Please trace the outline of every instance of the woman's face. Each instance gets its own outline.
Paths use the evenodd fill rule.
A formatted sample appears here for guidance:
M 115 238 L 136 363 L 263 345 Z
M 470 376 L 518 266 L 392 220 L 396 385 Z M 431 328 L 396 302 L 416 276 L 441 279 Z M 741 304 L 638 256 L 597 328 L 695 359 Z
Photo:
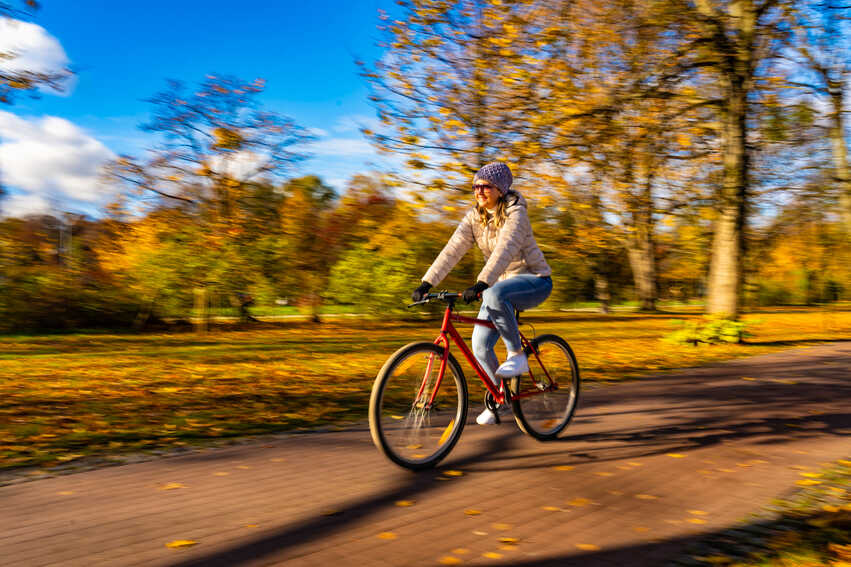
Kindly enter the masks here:
M 482 180 L 474 180 L 473 187 L 474 194 L 477 204 L 485 208 L 490 209 L 495 208 L 500 195 L 499 189 L 486 181 Z

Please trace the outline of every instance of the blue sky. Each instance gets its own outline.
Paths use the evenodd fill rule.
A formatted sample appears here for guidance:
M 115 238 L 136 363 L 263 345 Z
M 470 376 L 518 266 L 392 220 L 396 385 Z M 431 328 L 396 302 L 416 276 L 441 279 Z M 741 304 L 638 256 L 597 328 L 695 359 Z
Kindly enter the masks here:
M 50 207 L 93 212 L 104 197 L 79 189 L 87 182 L 80 161 L 93 162 L 110 153 L 138 153 L 154 139 L 138 129 L 150 111 L 144 99 L 163 89 L 169 77 L 197 84 L 207 73 L 230 74 L 246 79 L 266 78 L 266 89 L 262 96 L 263 107 L 289 116 L 319 134 L 313 158 L 301 165 L 299 173 L 315 173 L 340 190 L 353 173 L 367 171 L 382 162 L 356 129 L 375 118 L 367 99 L 367 87 L 357 73 L 356 58 L 371 61 L 378 57 L 378 9 L 393 10 L 392 0 L 282 2 L 247 0 L 240 2 L 211 1 L 137 2 L 47 0 L 31 22 L 42 28 L 42 41 L 31 51 L 50 50 L 42 45 L 54 38 L 77 74 L 72 89 L 64 95 L 45 93 L 36 101 L 20 96 L 13 107 L 1 106 L 0 157 L 5 184 L 17 198 L 17 211 L 7 201 L 6 215 L 51 203 Z M 26 155 L 53 155 L 41 145 L 35 147 L 25 136 L 40 140 L 75 139 L 72 152 L 54 148 L 60 163 L 40 164 L 37 172 L 17 171 Z M 61 176 L 68 166 L 76 177 L 74 183 L 53 183 L 40 172 Z M 69 156 L 83 146 L 88 148 L 75 160 Z M 28 154 L 20 148 L 33 147 Z

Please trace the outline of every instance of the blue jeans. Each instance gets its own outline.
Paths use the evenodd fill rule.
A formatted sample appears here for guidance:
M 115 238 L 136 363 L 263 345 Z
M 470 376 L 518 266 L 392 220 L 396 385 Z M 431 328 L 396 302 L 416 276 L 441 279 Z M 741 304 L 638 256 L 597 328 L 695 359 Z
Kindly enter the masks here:
M 482 293 L 482 302 L 478 318 L 492 321 L 497 329 L 493 329 L 479 325 L 474 326 L 472 337 L 472 345 L 474 355 L 495 384 L 499 384 L 494 374 L 500 365 L 493 349 L 500 335 L 509 352 L 520 352 L 522 348 L 520 336 L 514 309 L 523 310 L 537 306 L 547 299 L 552 290 L 552 278 L 527 274 L 522 274 L 498 282 Z

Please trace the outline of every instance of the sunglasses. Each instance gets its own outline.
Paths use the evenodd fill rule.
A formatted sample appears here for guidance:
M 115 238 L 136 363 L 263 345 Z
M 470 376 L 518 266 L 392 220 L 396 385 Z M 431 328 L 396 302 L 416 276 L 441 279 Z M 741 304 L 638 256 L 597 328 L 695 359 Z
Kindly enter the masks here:
M 476 184 L 472 185 L 472 192 L 481 191 L 491 191 L 496 189 L 493 185 L 487 184 Z

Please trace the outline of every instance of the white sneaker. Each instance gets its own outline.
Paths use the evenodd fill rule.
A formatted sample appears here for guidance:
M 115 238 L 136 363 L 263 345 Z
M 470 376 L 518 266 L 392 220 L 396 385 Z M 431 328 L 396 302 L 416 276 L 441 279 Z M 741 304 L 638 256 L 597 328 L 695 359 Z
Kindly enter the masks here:
M 476 419 L 476 423 L 480 425 L 492 425 L 497 423 L 497 417 L 495 413 L 490 410 L 486 408 Z
M 496 376 L 506 378 L 517 376 L 525 373 L 529 371 L 528 361 L 525 353 L 520 353 L 510 357 L 500 365 L 496 372 Z

